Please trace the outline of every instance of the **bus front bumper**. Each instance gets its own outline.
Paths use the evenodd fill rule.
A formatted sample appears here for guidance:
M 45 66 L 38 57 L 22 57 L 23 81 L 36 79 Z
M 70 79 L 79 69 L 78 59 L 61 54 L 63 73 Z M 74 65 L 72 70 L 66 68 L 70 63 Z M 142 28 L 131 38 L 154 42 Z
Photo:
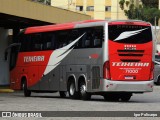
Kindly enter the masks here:
M 106 91 L 110 92 L 108 91 L 113 92 L 127 92 L 140 93 L 147 92 L 151 92 L 153 91 L 153 87 L 154 83 L 153 85 L 153 80 L 149 81 L 135 81 L 137 82 L 131 81 L 117 81 L 107 80 L 103 80 L 102 91 L 104 91 L 108 92 Z

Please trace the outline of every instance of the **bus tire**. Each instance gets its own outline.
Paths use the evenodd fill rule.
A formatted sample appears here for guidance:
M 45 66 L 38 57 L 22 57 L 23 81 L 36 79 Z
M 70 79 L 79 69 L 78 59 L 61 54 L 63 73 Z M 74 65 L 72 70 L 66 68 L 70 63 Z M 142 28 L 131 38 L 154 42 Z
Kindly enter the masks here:
M 21 90 L 24 90 L 24 82 L 26 81 L 22 80 L 21 83 Z
M 160 85 L 160 76 L 158 76 L 157 81 L 155 84 L 158 85 Z
M 120 97 L 121 101 L 124 102 L 128 102 L 130 99 L 132 95 L 132 93 L 127 93 L 129 94 L 122 94 Z
M 119 101 L 120 98 L 119 95 L 112 93 L 108 93 L 110 94 L 106 94 L 103 96 L 106 101 Z
M 86 90 L 86 86 L 85 82 L 81 81 L 83 82 L 80 82 L 79 87 L 80 96 L 82 100 L 87 100 L 91 99 L 91 94 L 87 93 Z
M 62 98 L 66 98 L 67 95 L 67 91 L 59 91 L 60 97 Z
M 68 85 L 68 89 L 69 97 L 73 99 L 77 99 L 78 97 L 78 92 L 76 92 L 76 88 L 75 83 L 72 79 L 71 81 L 69 81 Z
M 31 96 L 31 92 L 32 91 L 28 90 L 27 86 L 27 82 L 28 81 L 24 80 L 22 85 L 23 85 L 24 96 L 26 97 L 30 97 Z

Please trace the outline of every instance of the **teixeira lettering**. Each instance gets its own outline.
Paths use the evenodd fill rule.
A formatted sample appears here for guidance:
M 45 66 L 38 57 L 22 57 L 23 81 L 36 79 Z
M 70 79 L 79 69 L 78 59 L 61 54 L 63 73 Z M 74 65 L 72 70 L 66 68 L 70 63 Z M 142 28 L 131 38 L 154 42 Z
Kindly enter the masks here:
M 45 56 L 24 56 L 24 62 L 37 62 L 44 61 Z
M 149 63 L 145 62 L 146 63 L 138 62 L 140 63 L 132 62 L 112 62 L 112 66 L 129 66 L 130 67 L 131 66 L 136 67 L 134 66 L 143 67 L 148 67 L 149 65 Z

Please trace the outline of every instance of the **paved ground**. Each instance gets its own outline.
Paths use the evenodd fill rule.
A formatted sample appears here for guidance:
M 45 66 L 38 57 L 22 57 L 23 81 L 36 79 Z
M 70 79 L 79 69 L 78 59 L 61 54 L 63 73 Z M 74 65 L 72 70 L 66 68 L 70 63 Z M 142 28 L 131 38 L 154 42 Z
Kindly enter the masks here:
M 90 101 L 74 100 L 67 98 L 60 98 L 58 93 L 33 93 L 31 97 L 27 97 L 27 98 L 23 96 L 23 92 L 17 91 L 13 93 L 0 93 L 0 111 L 160 111 L 160 86 L 154 86 L 154 91 L 150 93 L 140 94 L 134 94 L 129 102 L 110 102 L 104 101 L 103 97 L 99 96 L 92 96 L 92 98 Z M 62 119 L 60 118 L 56 118 L 57 120 Z M 119 118 L 111 118 L 114 119 L 121 119 Z M 69 120 L 71 119 L 69 118 L 65 118 Z M 126 118 L 129 119 L 131 118 Z

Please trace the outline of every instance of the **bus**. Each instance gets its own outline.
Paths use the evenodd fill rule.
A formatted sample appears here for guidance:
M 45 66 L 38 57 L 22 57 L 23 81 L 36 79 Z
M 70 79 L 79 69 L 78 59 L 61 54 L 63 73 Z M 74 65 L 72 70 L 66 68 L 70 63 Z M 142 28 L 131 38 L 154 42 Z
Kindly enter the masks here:
M 70 98 L 75 99 L 89 100 L 92 95 L 102 95 L 106 101 L 129 101 L 132 95 L 136 93 L 152 92 L 153 88 L 154 52 L 154 41 L 151 23 L 142 21 L 126 20 L 113 21 L 97 20 L 87 20 L 84 21 L 53 25 L 30 27 L 25 29 L 18 35 L 16 44 L 11 46 L 10 65 L 10 72 L 11 88 L 15 90 L 23 89 L 25 97 L 31 96 L 31 92 L 59 92 L 61 97 L 65 97 L 68 93 Z

